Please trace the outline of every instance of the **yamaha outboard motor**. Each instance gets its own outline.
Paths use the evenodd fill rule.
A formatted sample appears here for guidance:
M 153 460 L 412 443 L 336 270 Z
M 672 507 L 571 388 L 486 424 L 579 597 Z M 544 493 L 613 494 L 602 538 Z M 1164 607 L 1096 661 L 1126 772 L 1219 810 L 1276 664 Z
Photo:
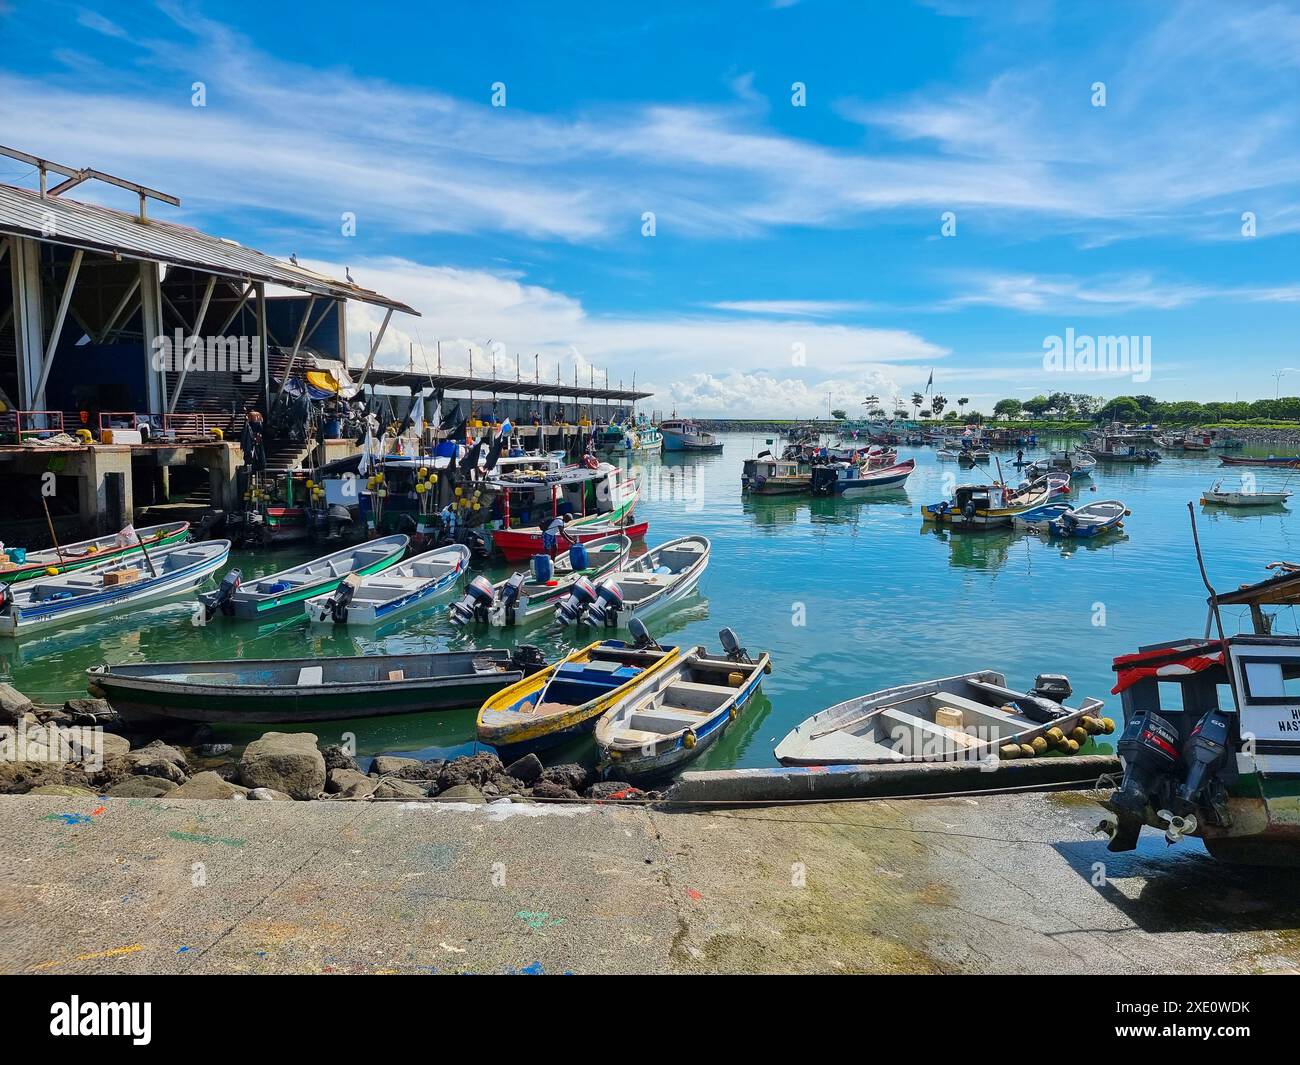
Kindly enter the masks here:
M 642 620 L 635 617 L 629 620 L 629 631 L 633 640 L 633 646 L 640 650 L 649 649 L 662 650 L 661 646 L 651 636 L 648 629 Z
M 1108 847 L 1113 851 L 1131 850 L 1135 847 L 1141 827 L 1148 821 L 1148 809 L 1162 806 L 1173 790 L 1177 770 L 1181 761 L 1178 730 L 1167 720 L 1153 711 L 1134 716 L 1128 723 L 1117 745 L 1117 752 L 1124 762 L 1125 772 L 1121 787 L 1111 795 L 1109 803 L 1119 821 Z
M 507 622 L 513 624 L 515 620 L 514 614 L 519 604 L 521 590 L 527 579 L 527 575 L 523 573 L 515 573 L 507 581 L 501 591 L 500 602 L 505 614 Z
M 827 495 L 832 494 L 838 475 L 838 466 L 834 464 L 815 465 L 811 472 L 810 488 L 812 493 L 818 495 Z
M 464 596 L 449 609 L 449 618 L 454 625 L 463 626 L 477 620 L 481 623 L 487 623 L 490 609 L 495 599 L 495 588 L 487 578 L 480 574 L 473 579 L 466 588 Z
M 597 593 L 594 584 L 586 577 L 579 577 L 572 587 L 570 593 L 555 607 L 555 619 L 558 624 L 565 625 L 575 623 L 589 606 L 595 602 Z
M 233 612 L 232 597 L 242 584 L 242 572 L 237 569 L 232 569 L 225 574 L 218 588 L 211 598 L 205 601 L 205 620 L 211 620 L 218 610 L 229 617 Z
M 613 579 L 606 579 L 596 586 L 597 601 L 587 611 L 587 622 L 594 626 L 613 627 L 617 625 L 618 615 L 625 599 L 620 587 Z
M 1230 824 L 1231 818 L 1227 806 L 1226 786 L 1219 774 L 1227 765 L 1231 756 L 1232 716 L 1216 709 L 1207 712 L 1195 726 L 1184 748 L 1183 755 L 1188 768 L 1187 774 L 1176 795 L 1175 805 L 1179 813 L 1190 814 L 1205 805 L 1211 822 L 1221 826 Z

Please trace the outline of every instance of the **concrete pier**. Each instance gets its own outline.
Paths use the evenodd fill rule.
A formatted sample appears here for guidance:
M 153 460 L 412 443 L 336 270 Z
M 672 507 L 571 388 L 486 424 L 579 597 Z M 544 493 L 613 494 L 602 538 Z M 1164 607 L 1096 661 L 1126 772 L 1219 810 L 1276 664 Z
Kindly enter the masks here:
M 1201 973 L 1286 971 L 1300 966 L 1300 886 L 1290 872 L 1222 867 L 1191 840 L 1170 849 L 1159 838 L 1130 855 L 1112 855 L 1090 830 L 1099 814 L 1087 793 L 1055 793 L 691 811 L 556 805 L 489 806 L 92 799 L 0 796 L 0 970 L 13 973 L 417 973 L 838 972 Z

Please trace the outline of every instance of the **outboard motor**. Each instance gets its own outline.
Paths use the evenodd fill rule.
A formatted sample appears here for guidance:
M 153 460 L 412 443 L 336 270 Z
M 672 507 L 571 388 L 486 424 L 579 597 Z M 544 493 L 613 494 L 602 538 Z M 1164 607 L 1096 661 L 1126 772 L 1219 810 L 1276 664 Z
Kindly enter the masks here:
M 828 464 L 814 466 L 811 472 L 810 488 L 813 494 L 820 495 L 827 495 L 832 494 L 838 475 L 838 466 L 834 464 Z
M 640 619 L 635 617 L 629 620 L 629 631 L 633 640 L 633 646 L 639 650 L 649 649 L 662 650 L 661 646 L 654 640 L 644 622 Z
M 587 622 L 593 626 L 615 627 L 617 623 L 618 614 L 625 600 L 621 589 L 613 579 L 606 579 L 596 586 L 597 601 L 587 611 Z
M 495 599 L 495 590 L 492 584 L 487 578 L 480 574 L 473 579 L 466 588 L 464 596 L 449 609 L 449 618 L 454 625 L 463 626 L 477 620 L 481 623 L 487 623 L 488 613 Z
M 740 645 L 739 639 L 735 631 L 727 626 L 719 631 L 719 639 L 722 647 L 728 658 L 738 662 L 753 663 L 746 649 Z
M 500 605 L 507 622 L 513 624 L 515 620 L 514 614 L 519 605 L 521 590 L 527 579 L 527 575 L 523 573 L 515 573 L 507 581 L 501 590 Z
M 583 613 L 596 599 L 596 588 L 587 577 L 579 577 L 566 597 L 555 607 L 555 621 L 562 625 L 576 623 Z
M 480 530 L 467 530 L 463 537 L 463 542 L 470 550 L 472 558 L 478 561 L 484 561 L 490 556 L 491 552 L 487 539 Z
M 229 617 L 233 612 L 232 599 L 242 583 L 242 572 L 238 569 L 232 569 L 225 574 L 217 590 L 209 599 L 205 600 L 205 620 L 211 620 L 218 610 Z
M 1189 814 L 1197 810 L 1203 803 L 1210 814 L 1209 820 L 1223 827 L 1231 823 L 1226 800 L 1226 788 L 1219 774 L 1228 762 L 1231 754 L 1232 716 L 1216 709 L 1207 712 L 1195 726 L 1184 748 L 1183 755 L 1188 768 L 1187 774 L 1176 795 L 1175 805 L 1180 813 Z
M 1118 816 L 1118 823 L 1109 845 L 1110 851 L 1134 850 L 1141 827 L 1146 823 L 1148 807 L 1160 807 L 1172 791 L 1176 772 L 1181 762 L 1178 731 L 1168 720 L 1153 712 L 1136 715 L 1129 721 L 1117 745 L 1117 751 L 1125 764 L 1125 774 L 1120 788 L 1111 795 L 1109 804 Z
M 324 605 L 335 624 L 345 624 L 347 620 L 348 607 L 354 596 L 357 587 L 361 579 L 351 574 L 340 583 Z
M 1036 677 L 1034 686 L 1031 690 L 1031 694 L 1059 703 L 1063 702 L 1073 694 L 1073 690 L 1067 675 L 1062 674 L 1041 674 Z
M 517 647 L 511 657 L 511 664 L 514 668 L 521 669 L 525 676 L 529 676 L 545 668 L 547 664 L 545 656 L 537 646 L 530 644 L 522 644 Z

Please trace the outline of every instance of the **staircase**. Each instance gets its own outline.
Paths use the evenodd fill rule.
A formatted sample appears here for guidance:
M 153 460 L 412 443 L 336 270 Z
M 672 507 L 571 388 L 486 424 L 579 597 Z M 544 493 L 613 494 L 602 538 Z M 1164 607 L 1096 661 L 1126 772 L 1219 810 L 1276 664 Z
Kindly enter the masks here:
M 292 444 L 286 444 L 272 449 L 268 449 L 266 456 L 266 473 L 279 474 L 303 468 L 303 464 L 310 454 L 312 449 L 310 445 L 299 447 Z

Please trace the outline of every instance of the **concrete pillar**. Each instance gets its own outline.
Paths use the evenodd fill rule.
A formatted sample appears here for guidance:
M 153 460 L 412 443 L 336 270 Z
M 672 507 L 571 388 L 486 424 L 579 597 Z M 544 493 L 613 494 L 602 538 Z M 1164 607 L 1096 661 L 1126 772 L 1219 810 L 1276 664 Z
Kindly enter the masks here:
M 208 465 L 212 506 L 229 512 L 239 509 L 241 502 L 238 491 L 237 471 L 242 459 L 242 452 L 236 444 L 224 443 L 204 449 L 212 455 Z
M 148 412 L 158 418 L 161 426 L 161 417 L 165 411 L 166 387 L 166 372 L 154 366 L 154 340 L 163 334 L 163 325 L 159 266 L 155 263 L 142 261 L 139 265 L 143 338 Z
M 32 392 L 40 378 L 44 360 L 44 319 L 40 270 L 40 246 L 38 241 L 17 237 L 13 237 L 9 257 L 11 268 L 19 384 L 18 401 L 23 409 L 42 409 L 44 405 L 43 397 L 36 397 Z
M 130 447 L 98 447 L 85 448 L 72 457 L 69 466 L 78 479 L 78 501 L 83 529 L 89 537 L 115 531 L 123 525 L 132 522 L 134 505 Z M 117 512 L 113 512 L 114 484 L 118 485 Z

